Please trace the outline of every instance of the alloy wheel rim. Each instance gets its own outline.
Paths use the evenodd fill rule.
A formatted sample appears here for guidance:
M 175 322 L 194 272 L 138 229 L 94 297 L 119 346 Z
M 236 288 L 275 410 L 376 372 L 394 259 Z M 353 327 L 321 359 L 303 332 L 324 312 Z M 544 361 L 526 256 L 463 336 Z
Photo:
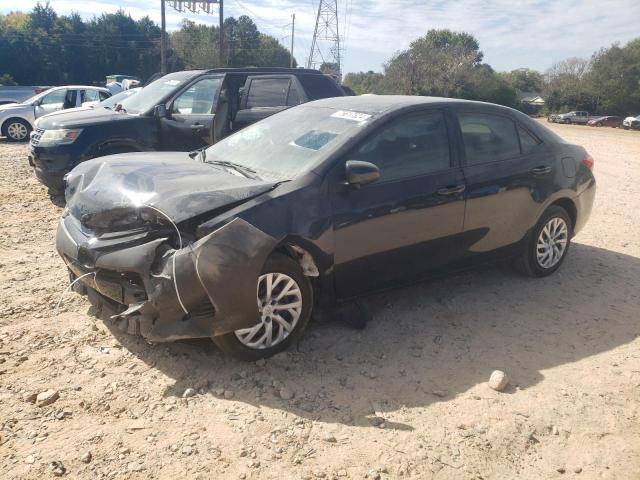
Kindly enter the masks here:
M 552 268 L 558 264 L 562 258 L 566 250 L 568 242 L 568 227 L 565 221 L 559 217 L 554 217 L 547 222 L 541 231 L 537 240 L 536 253 L 537 261 L 540 267 L 547 269 Z
M 257 287 L 257 302 L 261 320 L 252 327 L 237 330 L 234 332 L 239 341 L 245 346 L 252 349 L 264 349 L 274 347 L 286 339 L 294 329 L 298 322 L 302 311 L 302 295 L 300 287 L 294 279 L 283 273 L 267 273 L 259 277 Z
M 7 130 L 8 136 L 15 140 L 20 140 L 25 139 L 28 133 L 27 129 L 24 124 L 20 123 L 13 123 L 8 126 Z

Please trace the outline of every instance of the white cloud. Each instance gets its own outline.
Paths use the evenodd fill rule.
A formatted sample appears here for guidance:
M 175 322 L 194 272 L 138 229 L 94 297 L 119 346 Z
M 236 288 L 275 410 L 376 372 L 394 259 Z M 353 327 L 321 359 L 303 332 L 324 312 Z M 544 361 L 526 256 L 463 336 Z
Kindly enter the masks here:
M 432 28 L 447 28 L 469 32 L 478 39 L 486 61 L 498 69 L 529 67 L 543 70 L 556 61 L 571 56 L 587 57 L 600 48 L 616 42 L 625 42 L 639 35 L 640 3 L 636 0 L 614 0 L 595 2 L 580 0 L 464 0 L 451 1 L 401 0 L 339 0 L 339 13 L 344 23 L 345 11 L 349 11 L 346 41 L 345 70 L 378 69 L 395 52 L 408 46 L 410 42 Z M 225 16 L 249 14 L 262 30 L 281 40 L 284 45 L 289 45 L 289 26 L 291 13 L 296 13 L 296 44 L 295 55 L 299 62 L 304 63 L 309 52 L 318 0 L 227 0 L 225 4 Z M 86 18 L 103 12 L 113 12 L 121 8 L 136 18 L 147 15 L 159 23 L 159 0 L 113 0 L 87 1 L 51 0 L 52 7 L 60 12 L 77 11 Z M 167 21 L 170 29 L 177 27 L 183 15 L 168 8 Z M 200 16 L 192 19 L 211 24 L 217 23 L 217 16 Z M 36 0 L 21 0 L 20 9 L 28 10 L 36 4 Z M 7 7 L 0 7 L 0 11 L 8 11 Z

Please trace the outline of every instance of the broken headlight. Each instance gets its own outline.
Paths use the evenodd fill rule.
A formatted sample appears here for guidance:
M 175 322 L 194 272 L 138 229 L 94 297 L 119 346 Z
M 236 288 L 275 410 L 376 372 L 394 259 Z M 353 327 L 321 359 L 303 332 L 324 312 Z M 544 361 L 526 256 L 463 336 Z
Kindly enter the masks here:
M 40 139 L 38 146 L 45 147 L 68 144 L 73 143 L 84 129 L 55 129 L 53 130 L 45 130 Z

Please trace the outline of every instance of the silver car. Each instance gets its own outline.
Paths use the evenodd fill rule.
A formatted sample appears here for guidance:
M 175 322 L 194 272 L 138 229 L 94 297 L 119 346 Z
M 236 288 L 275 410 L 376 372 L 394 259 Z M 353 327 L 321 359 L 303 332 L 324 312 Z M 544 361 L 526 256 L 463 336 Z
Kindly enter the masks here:
M 30 132 L 33 130 L 36 119 L 44 115 L 60 110 L 96 104 L 110 97 L 111 93 L 105 88 L 90 86 L 64 86 L 62 87 L 55 87 L 32 97 L 20 103 L 0 105 L 0 133 L 10 141 L 23 141 L 28 140 Z

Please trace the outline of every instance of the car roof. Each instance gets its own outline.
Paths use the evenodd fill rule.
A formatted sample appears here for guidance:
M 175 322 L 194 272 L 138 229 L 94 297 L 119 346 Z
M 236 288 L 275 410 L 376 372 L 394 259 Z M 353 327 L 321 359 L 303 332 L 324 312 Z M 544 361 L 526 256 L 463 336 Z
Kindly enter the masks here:
M 422 105 L 441 106 L 448 105 L 486 107 L 512 112 L 514 109 L 491 103 L 443 97 L 414 96 L 392 95 L 361 95 L 357 96 L 335 97 L 317 100 L 303 105 L 308 106 L 355 110 L 365 113 L 376 114 L 400 109 L 408 107 Z
M 213 73 L 238 73 L 249 74 L 253 73 L 274 74 L 294 74 L 292 75 L 306 74 L 319 75 L 324 76 L 324 74 L 318 70 L 313 69 L 299 68 L 271 67 L 247 67 L 243 68 L 218 68 L 203 70 L 187 70 L 181 72 L 188 73 L 195 75 Z M 176 74 L 180 72 L 172 72 Z
M 92 89 L 104 91 L 109 92 L 109 90 L 103 87 L 94 86 L 82 85 L 63 85 L 65 86 L 60 86 L 52 87 L 46 91 L 50 91 L 62 89 Z

